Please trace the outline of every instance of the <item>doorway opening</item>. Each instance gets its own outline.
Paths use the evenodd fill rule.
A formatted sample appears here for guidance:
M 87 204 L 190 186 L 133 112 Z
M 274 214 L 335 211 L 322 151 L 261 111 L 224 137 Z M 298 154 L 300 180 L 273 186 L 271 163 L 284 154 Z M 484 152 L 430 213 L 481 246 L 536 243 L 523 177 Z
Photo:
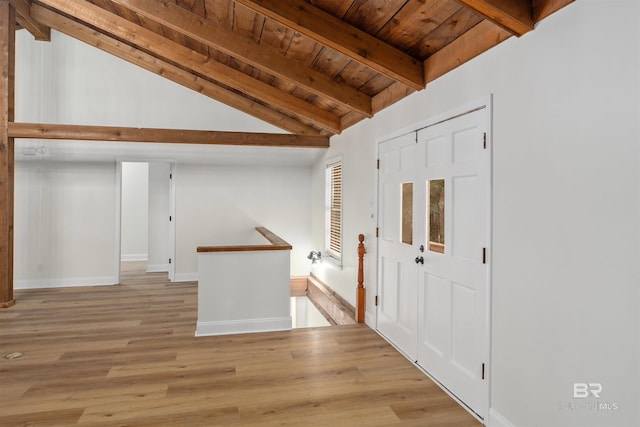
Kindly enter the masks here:
M 169 280 L 173 282 L 175 273 L 175 232 L 174 163 L 170 161 L 119 161 L 117 175 L 119 192 L 117 197 L 118 217 L 116 235 L 116 269 L 120 284 L 123 275 L 142 272 L 155 273 L 166 273 Z

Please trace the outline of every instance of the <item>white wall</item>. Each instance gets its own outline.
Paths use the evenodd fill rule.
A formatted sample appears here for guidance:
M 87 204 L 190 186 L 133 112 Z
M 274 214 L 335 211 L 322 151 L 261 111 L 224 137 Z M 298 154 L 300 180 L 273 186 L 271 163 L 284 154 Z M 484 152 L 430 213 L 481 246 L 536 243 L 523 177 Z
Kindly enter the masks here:
M 257 225 L 266 226 L 294 245 L 291 265 L 293 275 L 307 275 L 310 232 L 310 170 L 318 150 L 124 143 L 17 140 L 16 145 L 16 206 L 15 219 L 16 287 L 31 285 L 91 284 L 98 280 L 114 283 L 116 219 L 116 164 L 122 158 L 133 161 L 176 161 L 177 201 L 176 272 L 178 279 L 195 278 L 197 270 L 196 245 L 235 240 L 228 232 L 242 230 L 248 234 Z M 51 42 L 37 42 L 24 30 L 17 33 L 16 64 L 16 121 L 31 122 L 284 133 L 275 127 L 53 31 Z M 25 156 L 25 150 L 42 146 L 47 153 L 37 156 Z M 67 244 L 73 239 L 81 240 L 83 244 Z M 88 240 L 99 248 L 86 248 Z M 61 193 L 65 198 L 51 197 Z M 85 199 L 94 203 L 86 206 Z M 151 242 L 154 247 L 163 243 Z
M 16 121 L 54 123 L 162 128 L 229 130 L 284 133 L 277 128 L 226 106 L 201 94 L 181 86 L 53 30 L 50 42 L 37 42 L 25 31 L 17 31 L 16 39 Z
M 115 164 L 104 163 L 40 162 L 18 162 L 15 168 L 15 288 L 60 286 L 117 284 L 114 272 L 115 222 L 116 210 Z
M 169 247 L 169 243 L 170 189 L 169 184 L 170 164 L 166 162 L 149 162 L 149 193 L 148 202 L 149 206 L 148 233 L 148 262 L 147 271 L 152 272 L 168 271 Z
M 125 261 L 148 260 L 149 202 L 149 164 L 145 162 L 122 162 L 121 214 L 121 260 Z
M 110 284 L 119 282 L 114 276 L 116 215 L 116 171 L 114 162 L 75 162 L 21 161 L 16 164 L 16 230 L 15 234 L 16 288 L 71 285 Z M 176 183 L 176 281 L 197 280 L 197 245 L 264 244 L 265 240 L 253 229 L 257 226 L 265 226 L 291 244 L 291 275 L 296 276 L 308 275 L 310 262 L 306 257 L 310 249 L 311 221 L 311 169 L 306 167 L 217 166 L 182 162 L 177 164 L 174 176 Z M 162 234 L 162 228 L 167 229 L 168 208 L 160 205 L 168 201 L 168 194 L 148 193 L 156 198 L 150 216 L 145 209 L 149 200 L 144 189 L 133 193 L 145 192 L 143 199 L 126 201 L 128 185 L 123 184 L 122 228 L 123 237 L 137 235 L 134 244 L 146 244 L 147 230 L 153 228 L 149 240 L 154 261 L 152 265 L 161 265 L 168 253 L 168 234 Z M 169 165 L 156 162 L 151 165 L 159 165 L 162 175 Z M 138 183 L 143 181 L 146 189 L 147 180 L 137 175 Z M 139 252 L 129 251 L 128 255 L 139 258 Z M 125 224 L 139 222 L 136 230 Z M 128 258 L 123 240 L 123 258 Z M 127 214 L 127 203 L 133 212 Z M 158 176 L 151 180 L 158 183 Z
M 332 138 L 330 150 L 325 157 L 314 165 L 312 183 L 314 197 L 312 201 L 313 210 L 312 249 L 325 251 L 324 228 L 325 198 L 325 173 L 327 162 L 342 158 L 343 226 L 342 269 L 327 260 L 312 265 L 312 271 L 321 280 L 332 288 L 352 305 L 356 306 L 356 292 L 358 259 L 357 248 L 359 243 L 358 234 L 364 234 L 366 252 L 364 260 L 365 271 L 364 275 L 365 285 L 372 286 L 375 282 L 376 261 L 375 254 L 376 200 L 375 192 L 376 184 L 375 166 L 376 160 L 375 139 L 368 141 L 356 133 L 351 136 L 351 130 L 347 130 L 341 136 Z M 372 302 L 375 293 L 370 291 L 367 296 Z
M 310 249 L 309 244 L 311 229 L 311 172 L 309 168 L 263 168 L 255 166 L 244 167 L 238 166 L 230 167 L 202 165 L 179 164 L 176 169 L 176 280 L 192 280 L 198 269 L 196 251 L 197 246 L 250 244 L 267 242 L 253 229 L 257 226 L 264 226 L 294 246 L 291 252 L 291 275 L 296 276 L 308 275 L 310 262 L 306 257 Z
M 291 330 L 292 324 L 290 309 L 291 302 L 290 267 L 290 255 L 288 250 L 270 250 L 268 251 L 212 252 L 198 254 L 199 273 L 198 292 L 198 317 L 196 331 L 196 336 L 220 335 L 275 331 Z
M 368 288 L 367 319 L 372 325 L 375 318 L 375 221 L 371 221 L 370 201 L 376 198 L 375 142 L 384 136 L 493 93 L 493 208 L 491 412 L 488 424 L 496 426 L 551 427 L 640 426 L 639 322 L 640 164 L 640 4 L 633 0 L 583 0 L 572 4 L 538 24 L 536 30 L 518 39 L 513 38 L 427 86 L 426 90 L 413 95 L 332 139 L 332 147 L 325 157 L 343 156 L 345 209 L 344 230 L 346 243 L 365 230 L 367 245 L 365 283 Z M 325 263 L 313 269 L 348 300 L 353 300 L 356 278 L 355 245 L 346 246 L 343 272 Z M 580 402 L 572 398 L 574 382 L 600 382 L 603 386 L 600 403 L 616 403 L 617 410 L 568 409 L 566 404 Z M 322 245 L 323 160 L 315 165 L 313 179 L 313 247 Z

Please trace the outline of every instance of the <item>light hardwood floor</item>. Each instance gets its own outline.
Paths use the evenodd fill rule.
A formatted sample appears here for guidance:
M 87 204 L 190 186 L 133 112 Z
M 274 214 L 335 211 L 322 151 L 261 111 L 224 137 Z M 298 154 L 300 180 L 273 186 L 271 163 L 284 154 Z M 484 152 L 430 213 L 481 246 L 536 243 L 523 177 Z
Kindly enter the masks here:
M 51 289 L 16 291 L 17 305 L 0 312 L 0 356 L 19 351 L 24 356 L 11 360 L 0 357 L 0 426 L 327 426 L 480 426 L 476 420 L 371 329 L 362 325 L 301 329 L 285 332 L 195 338 L 197 288 L 195 283 L 169 283 L 163 273 L 146 274 L 123 270 L 123 284 L 118 286 Z

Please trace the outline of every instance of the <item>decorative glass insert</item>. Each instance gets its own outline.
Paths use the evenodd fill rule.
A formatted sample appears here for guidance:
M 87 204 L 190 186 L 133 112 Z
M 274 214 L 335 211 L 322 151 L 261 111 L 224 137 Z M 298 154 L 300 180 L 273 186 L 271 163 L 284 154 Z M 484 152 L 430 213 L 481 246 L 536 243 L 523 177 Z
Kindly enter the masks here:
M 429 194 L 429 242 L 428 249 L 433 252 L 444 253 L 445 249 L 445 179 L 428 180 Z
M 401 242 L 412 246 L 413 242 L 413 182 L 408 182 L 406 183 L 402 183 L 402 194 L 401 207 L 402 211 L 401 236 Z

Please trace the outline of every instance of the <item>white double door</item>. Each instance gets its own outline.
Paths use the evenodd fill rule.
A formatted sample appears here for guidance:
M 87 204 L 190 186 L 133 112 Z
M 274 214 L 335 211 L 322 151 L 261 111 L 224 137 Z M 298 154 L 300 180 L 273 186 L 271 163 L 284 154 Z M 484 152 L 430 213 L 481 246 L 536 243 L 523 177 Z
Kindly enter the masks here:
M 377 329 L 390 341 L 481 417 L 485 416 L 488 409 L 488 300 L 490 221 L 490 151 L 486 143 L 487 111 L 482 109 L 379 144 L 379 193 L 378 286 Z

